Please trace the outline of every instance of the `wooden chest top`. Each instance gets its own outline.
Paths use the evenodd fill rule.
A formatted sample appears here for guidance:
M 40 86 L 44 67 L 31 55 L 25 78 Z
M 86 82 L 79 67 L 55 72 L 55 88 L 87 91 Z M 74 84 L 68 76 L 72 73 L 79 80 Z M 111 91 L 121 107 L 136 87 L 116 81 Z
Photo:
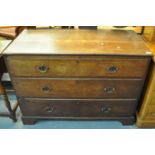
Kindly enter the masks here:
M 147 55 L 151 55 L 151 53 L 140 36 L 138 36 L 135 32 L 131 31 L 106 30 L 44 30 L 28 30 L 26 29 L 21 33 L 5 51 L 4 54 L 36 54 L 67 55 L 65 54 L 74 55 L 139 55 L 143 56 Z

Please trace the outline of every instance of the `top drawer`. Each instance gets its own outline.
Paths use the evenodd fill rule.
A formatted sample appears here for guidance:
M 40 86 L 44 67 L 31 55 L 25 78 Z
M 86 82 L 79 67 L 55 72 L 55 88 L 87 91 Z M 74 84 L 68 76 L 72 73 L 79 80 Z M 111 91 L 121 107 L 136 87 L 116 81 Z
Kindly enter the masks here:
M 12 76 L 33 77 L 87 77 L 141 77 L 145 76 L 149 62 L 149 58 L 133 58 L 129 57 L 129 58 L 125 57 L 105 56 L 7 56 L 7 62 L 10 72 Z

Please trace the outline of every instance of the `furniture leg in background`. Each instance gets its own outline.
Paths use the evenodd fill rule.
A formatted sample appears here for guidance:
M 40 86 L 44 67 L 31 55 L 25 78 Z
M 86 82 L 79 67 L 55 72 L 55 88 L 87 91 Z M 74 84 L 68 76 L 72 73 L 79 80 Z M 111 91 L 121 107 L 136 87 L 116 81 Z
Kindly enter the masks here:
M 2 96 L 2 100 L 3 99 L 6 106 L 9 112 L 10 113 L 6 112 L 0 113 L 0 116 L 7 116 L 11 118 L 14 122 L 17 120 L 16 117 L 16 112 L 18 105 L 18 104 L 17 102 L 13 108 L 12 108 L 6 92 L 6 90 L 1 80 L 2 78 L 3 73 L 6 71 L 5 65 L 2 57 L 2 54 L 4 50 L 11 42 L 11 40 L 3 40 L 1 41 L 0 42 L 0 96 Z
M 2 83 L 1 81 L 0 84 L 0 95 L 1 95 L 3 100 L 4 100 L 6 106 L 9 112 L 10 113 L 0 113 L 0 116 L 9 116 L 15 123 L 17 119 L 16 118 L 16 112 L 18 105 L 18 104 L 17 102 L 13 108 L 11 108 L 11 105 L 6 92 L 5 88 Z

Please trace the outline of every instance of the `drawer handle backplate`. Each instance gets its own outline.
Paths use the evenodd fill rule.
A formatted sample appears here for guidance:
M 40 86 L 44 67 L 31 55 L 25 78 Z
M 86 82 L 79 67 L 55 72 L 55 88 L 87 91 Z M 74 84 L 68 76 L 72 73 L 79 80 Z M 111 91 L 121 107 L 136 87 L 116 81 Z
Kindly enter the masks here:
M 105 114 L 110 112 L 111 110 L 111 108 L 109 107 L 102 107 L 101 110 L 102 113 L 106 113 Z
M 38 71 L 42 73 L 46 73 L 48 71 L 49 67 L 47 65 L 43 64 L 42 64 L 37 67 Z
M 52 88 L 47 87 L 49 86 L 45 86 L 41 88 L 41 91 L 45 93 L 48 93 L 52 91 Z
M 105 92 L 111 94 L 109 93 L 114 93 L 115 92 L 115 88 L 113 87 L 108 87 L 104 88 L 104 90 Z
M 113 65 L 107 68 L 108 72 L 113 73 L 115 73 L 119 70 L 118 67 L 117 67 Z
M 44 108 L 45 111 L 49 113 L 53 112 L 53 107 L 52 106 L 48 106 Z

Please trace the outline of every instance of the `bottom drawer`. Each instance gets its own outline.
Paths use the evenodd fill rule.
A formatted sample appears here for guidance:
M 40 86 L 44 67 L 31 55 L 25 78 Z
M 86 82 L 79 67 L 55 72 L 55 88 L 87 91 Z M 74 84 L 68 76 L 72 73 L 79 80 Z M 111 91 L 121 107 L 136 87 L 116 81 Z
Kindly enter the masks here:
M 29 116 L 48 117 L 103 117 L 108 116 L 106 117 L 112 116 L 110 117 L 117 116 L 130 116 L 134 114 L 135 114 L 136 108 L 136 100 L 106 100 L 102 99 L 94 100 L 76 100 L 62 99 L 64 100 L 56 99 L 20 99 L 20 107 L 22 112 L 24 116 Z

